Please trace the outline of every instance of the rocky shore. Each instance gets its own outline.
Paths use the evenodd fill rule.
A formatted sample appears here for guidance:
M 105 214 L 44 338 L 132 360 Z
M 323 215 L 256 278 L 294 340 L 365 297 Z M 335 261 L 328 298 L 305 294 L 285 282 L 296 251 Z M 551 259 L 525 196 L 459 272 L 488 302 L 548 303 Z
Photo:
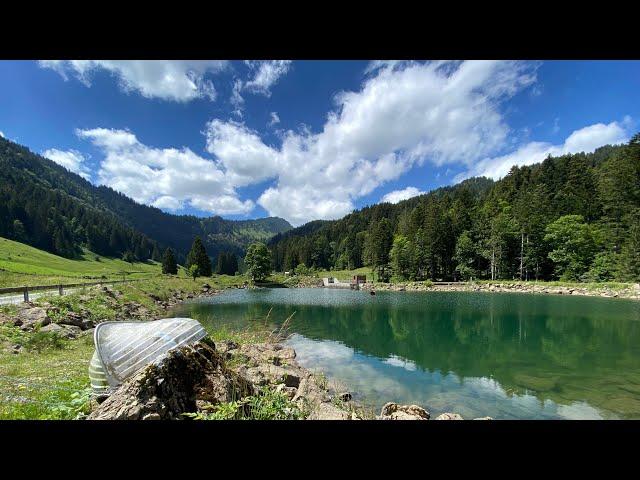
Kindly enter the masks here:
M 364 290 L 391 291 L 442 291 L 475 292 L 502 292 L 571 295 L 617 298 L 640 299 L 640 283 L 624 289 L 615 289 L 605 286 L 592 288 L 547 285 L 540 283 L 514 283 L 508 282 L 458 283 L 433 285 L 427 282 L 408 282 L 404 283 L 367 283 L 360 286 Z
M 299 412 L 298 419 L 317 420 L 430 420 L 430 413 L 418 405 L 401 405 L 391 402 L 385 404 L 378 416 L 369 412 L 353 401 L 351 392 L 336 390 L 322 377 L 300 366 L 295 360 L 296 354 L 294 350 L 279 343 L 246 344 L 241 346 L 229 341 L 214 343 L 208 339 L 192 346 L 173 351 L 158 365 L 149 365 L 130 378 L 105 400 L 94 408 L 88 419 L 97 420 L 172 420 L 185 418 L 185 414 L 206 415 L 218 405 L 230 402 L 242 403 L 244 399 L 257 394 L 264 387 L 281 393 L 289 399 L 291 406 L 286 408 Z M 460 415 L 453 413 L 443 413 L 434 420 L 463 420 Z
M 298 414 L 296 419 L 323 420 L 427 420 L 432 417 L 428 411 L 418 405 L 401 405 L 392 402 L 386 403 L 378 415 L 354 401 L 351 393 L 332 384 L 322 375 L 301 367 L 296 361 L 296 351 L 278 342 L 239 344 L 229 341 L 214 341 L 207 339 L 192 346 L 171 352 L 159 365 L 150 365 L 135 374 L 99 405 L 96 401 L 88 419 L 183 419 L 185 414 L 206 415 L 221 404 L 253 398 L 265 389 L 284 395 Z M 93 334 L 95 325 L 103 320 L 97 320 L 84 305 L 99 296 L 116 312 L 116 318 L 125 319 L 151 320 L 162 317 L 162 312 L 186 300 L 214 295 L 221 292 L 204 283 L 198 292 L 173 291 L 163 298 L 148 294 L 155 304 L 153 309 L 133 301 L 123 301 L 121 292 L 108 286 L 96 286 L 80 296 L 76 311 L 68 311 L 46 301 L 20 304 L 12 315 L 0 314 L 0 324 L 11 325 L 28 334 L 49 333 L 70 340 Z M 19 344 L 0 346 L 13 354 L 19 354 L 25 349 Z M 434 420 L 455 420 L 463 418 L 454 413 L 443 413 Z

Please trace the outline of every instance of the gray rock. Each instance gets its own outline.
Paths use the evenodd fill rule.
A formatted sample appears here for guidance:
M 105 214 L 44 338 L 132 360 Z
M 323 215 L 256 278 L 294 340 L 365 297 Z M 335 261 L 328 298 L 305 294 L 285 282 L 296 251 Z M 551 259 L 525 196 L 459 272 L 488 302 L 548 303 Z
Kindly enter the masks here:
M 63 325 L 52 323 L 40 329 L 41 332 L 51 332 L 56 333 L 61 336 L 65 338 L 70 339 L 76 338 L 82 334 L 82 330 L 78 327 L 73 325 Z
M 76 326 L 83 330 L 91 329 L 95 326 L 92 320 L 85 318 L 82 314 L 74 312 L 68 312 L 65 317 L 58 321 L 59 324 Z
M 293 399 L 295 396 L 297 392 L 297 388 L 293 387 L 289 387 L 282 383 L 283 384 L 278 384 L 275 390 L 278 392 L 281 392 L 285 394 L 289 399 Z
M 350 420 L 352 417 L 350 413 L 344 410 L 340 409 L 334 405 L 330 403 L 320 403 L 310 414 L 307 419 L 310 420 Z
M 352 396 L 350 392 L 342 392 L 337 395 L 337 399 L 338 398 L 343 402 L 348 402 L 352 400 Z
M 493 418 L 489 416 L 485 416 L 485 417 L 474 418 L 473 420 L 493 420 Z
M 430 418 L 430 414 L 423 408 L 416 405 L 400 405 L 394 402 L 388 402 L 383 406 L 379 418 L 383 420 L 427 420 Z
M 435 418 L 435 420 L 463 420 L 463 418 L 461 415 L 454 413 L 448 413 L 448 412 L 442 414 Z
M 51 323 L 51 319 L 49 318 L 45 309 L 28 304 L 19 309 L 14 319 L 14 325 L 19 327 L 23 330 L 32 330 L 37 327 L 42 327 Z
M 156 413 L 148 413 L 142 417 L 142 420 L 161 420 L 161 418 L 160 414 Z

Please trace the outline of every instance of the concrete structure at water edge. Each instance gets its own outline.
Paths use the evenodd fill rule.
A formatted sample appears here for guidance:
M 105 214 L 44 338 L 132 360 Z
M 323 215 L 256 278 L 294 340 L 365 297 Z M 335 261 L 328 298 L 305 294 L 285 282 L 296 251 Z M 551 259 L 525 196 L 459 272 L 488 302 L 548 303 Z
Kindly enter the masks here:
M 354 275 L 349 282 L 345 282 L 341 281 L 333 277 L 323 277 L 323 286 L 327 288 L 346 288 L 360 290 L 360 285 L 366 283 L 366 276 L 362 275 Z

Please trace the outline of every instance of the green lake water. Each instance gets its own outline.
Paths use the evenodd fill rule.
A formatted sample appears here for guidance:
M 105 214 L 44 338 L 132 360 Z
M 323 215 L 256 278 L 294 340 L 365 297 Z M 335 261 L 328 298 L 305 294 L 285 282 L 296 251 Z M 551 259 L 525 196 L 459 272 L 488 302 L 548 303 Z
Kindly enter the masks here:
M 577 419 L 640 418 L 640 302 L 618 299 L 506 293 L 434 292 L 378 292 L 375 297 L 364 291 L 313 288 L 309 289 L 276 289 L 230 290 L 216 296 L 183 304 L 172 310 L 171 315 L 197 318 L 209 329 L 219 325 L 241 329 L 254 322 L 264 322 L 270 309 L 269 323 L 275 327 L 295 311 L 289 330 L 293 334 L 286 342 L 296 349 L 298 362 L 306 368 L 323 370 L 328 377 L 347 385 L 357 399 L 379 410 L 385 402 L 414 403 L 424 407 L 434 415 L 444 412 L 456 412 L 467 418 L 489 416 L 499 419 Z

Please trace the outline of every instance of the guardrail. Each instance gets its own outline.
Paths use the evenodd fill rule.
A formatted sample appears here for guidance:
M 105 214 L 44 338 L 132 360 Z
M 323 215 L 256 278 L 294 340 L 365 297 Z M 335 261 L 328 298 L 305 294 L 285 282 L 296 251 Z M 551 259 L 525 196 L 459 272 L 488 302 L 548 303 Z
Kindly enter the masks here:
M 93 282 L 89 282 L 69 284 L 48 285 L 26 286 L 14 287 L 0 288 L 0 295 L 15 293 L 22 293 L 23 295 L 24 302 L 29 302 L 29 293 L 39 291 L 54 291 L 57 289 L 60 295 L 64 295 L 64 289 L 77 288 L 106 284 L 113 284 L 139 281 L 144 279 L 128 279 L 126 280 L 105 280 Z

